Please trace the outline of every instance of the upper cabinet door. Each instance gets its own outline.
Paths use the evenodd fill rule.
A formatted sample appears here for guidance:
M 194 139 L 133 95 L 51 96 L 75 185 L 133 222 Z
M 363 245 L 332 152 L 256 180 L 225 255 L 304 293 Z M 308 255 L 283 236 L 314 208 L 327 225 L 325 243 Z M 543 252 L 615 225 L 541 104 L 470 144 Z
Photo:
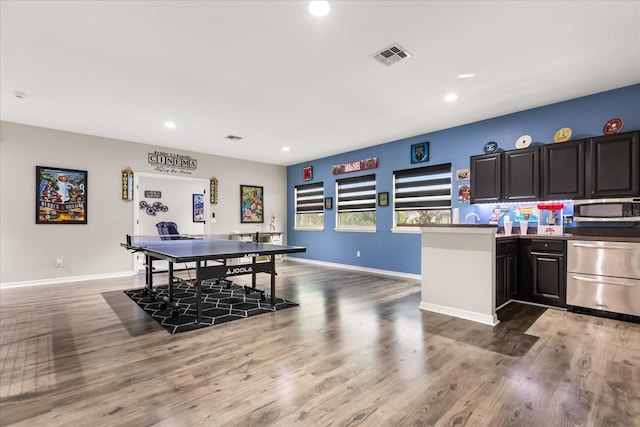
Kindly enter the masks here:
M 585 197 L 585 141 L 582 140 L 544 145 L 542 148 L 542 195 L 544 200 L 555 200 L 576 199 Z
M 534 201 L 540 199 L 540 152 L 539 147 L 503 152 L 503 172 L 502 199 L 508 201 Z
M 640 195 L 640 132 L 636 131 L 594 138 L 589 141 L 586 155 L 587 191 L 587 197 L 603 197 L 636 196 Z
M 486 155 L 472 156 L 470 160 L 471 183 L 471 203 L 488 203 L 501 201 L 501 175 L 502 171 L 501 166 L 501 153 L 495 153 Z

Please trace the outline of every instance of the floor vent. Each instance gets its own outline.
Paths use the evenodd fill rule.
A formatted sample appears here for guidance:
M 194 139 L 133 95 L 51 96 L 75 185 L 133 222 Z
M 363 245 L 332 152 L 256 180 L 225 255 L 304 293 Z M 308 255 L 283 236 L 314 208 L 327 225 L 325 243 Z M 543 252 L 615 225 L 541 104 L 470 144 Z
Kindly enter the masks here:
M 397 44 L 394 44 L 373 55 L 373 58 L 382 63 L 386 65 L 391 65 L 400 61 L 401 60 L 411 57 L 411 54 Z

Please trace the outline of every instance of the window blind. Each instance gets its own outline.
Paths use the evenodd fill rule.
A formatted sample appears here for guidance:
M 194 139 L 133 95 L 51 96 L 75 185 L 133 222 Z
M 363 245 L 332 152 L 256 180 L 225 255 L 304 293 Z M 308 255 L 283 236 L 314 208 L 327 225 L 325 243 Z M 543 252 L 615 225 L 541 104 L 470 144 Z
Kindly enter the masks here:
M 296 186 L 295 188 L 296 214 L 315 213 L 323 213 L 324 205 L 323 206 L 324 199 L 323 186 L 323 182 L 316 183 Z
M 375 174 L 344 179 L 336 181 L 337 185 L 337 213 L 354 212 L 375 211 L 376 207 L 376 185 Z
M 438 165 L 404 170 L 394 171 L 394 210 L 447 209 L 451 207 L 452 190 L 451 167 L 451 163 Z

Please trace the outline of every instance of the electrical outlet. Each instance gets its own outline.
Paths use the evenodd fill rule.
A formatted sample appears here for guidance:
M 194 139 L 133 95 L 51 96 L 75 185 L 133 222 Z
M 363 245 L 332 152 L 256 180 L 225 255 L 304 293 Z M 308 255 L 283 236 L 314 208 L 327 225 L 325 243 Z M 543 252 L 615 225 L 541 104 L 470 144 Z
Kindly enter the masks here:
M 63 259 L 61 258 L 57 258 L 55 262 L 56 267 L 62 267 L 63 265 Z
M 357 257 L 360 257 L 360 251 L 357 251 L 356 254 Z

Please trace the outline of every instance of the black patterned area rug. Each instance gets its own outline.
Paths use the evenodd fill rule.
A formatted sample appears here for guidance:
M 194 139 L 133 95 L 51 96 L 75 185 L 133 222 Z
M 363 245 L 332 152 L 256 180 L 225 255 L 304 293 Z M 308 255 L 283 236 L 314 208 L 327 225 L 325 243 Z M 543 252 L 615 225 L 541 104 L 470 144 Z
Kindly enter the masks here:
M 177 309 L 167 307 L 163 300 L 168 294 L 168 285 L 154 286 L 156 296 L 152 301 L 144 288 L 123 291 L 128 296 L 172 334 L 206 327 L 297 306 L 299 304 L 280 298 L 276 298 L 276 303 L 273 308 L 270 303 L 270 296 L 230 282 L 205 281 L 201 285 L 202 307 L 202 318 L 200 323 L 196 323 L 196 291 L 194 286 L 184 282 L 174 284 L 174 301 L 177 305 Z

